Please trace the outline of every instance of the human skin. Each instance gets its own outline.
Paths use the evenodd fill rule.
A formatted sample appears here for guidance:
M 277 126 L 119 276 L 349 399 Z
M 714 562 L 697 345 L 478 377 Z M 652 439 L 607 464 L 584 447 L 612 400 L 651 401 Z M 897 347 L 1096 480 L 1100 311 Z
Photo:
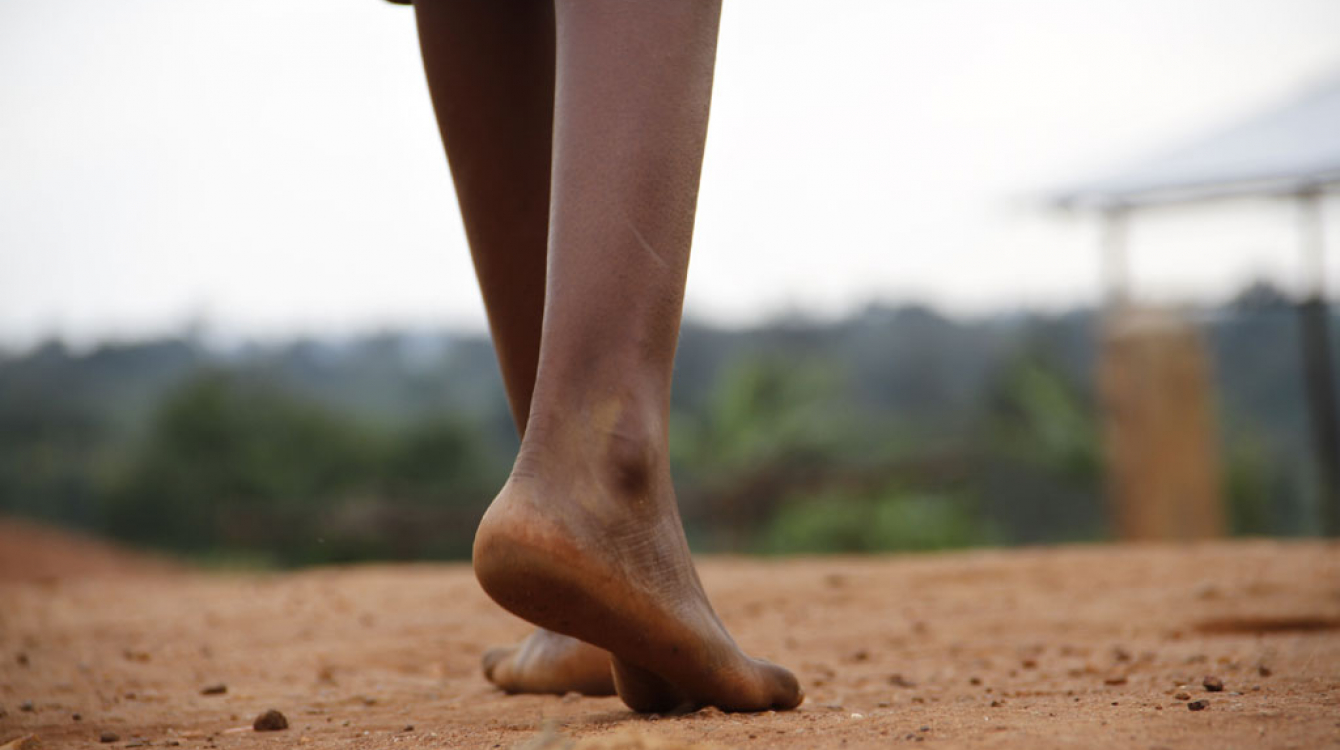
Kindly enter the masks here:
M 543 628 L 518 648 L 487 654 L 485 672 L 502 688 L 521 692 L 604 691 L 608 674 L 623 701 L 639 712 L 707 705 L 742 711 L 792 708 L 803 696 L 790 671 L 743 654 L 714 613 L 697 577 L 680 521 L 668 464 L 668 420 L 671 383 L 710 101 L 720 3 L 701 0 L 573 0 L 512 2 L 419 0 L 415 4 L 428 79 L 521 445 L 511 476 L 481 521 L 474 547 L 475 573 L 486 592 L 507 610 Z

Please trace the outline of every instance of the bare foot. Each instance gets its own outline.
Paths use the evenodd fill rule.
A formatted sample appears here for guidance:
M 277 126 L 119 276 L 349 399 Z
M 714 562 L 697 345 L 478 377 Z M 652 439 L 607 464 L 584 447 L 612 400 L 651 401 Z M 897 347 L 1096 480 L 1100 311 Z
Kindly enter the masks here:
M 708 603 L 692 562 L 673 495 L 663 434 L 624 400 L 614 399 L 547 428 L 533 417 L 512 475 L 481 521 L 474 547 L 475 572 L 486 592 L 506 609 L 538 626 L 594 644 L 611 652 L 618 695 L 635 711 L 652 712 L 711 705 L 733 712 L 795 708 L 804 698 L 792 673 L 776 665 L 748 657 L 736 645 Z
M 497 686 L 510 693 L 539 693 L 562 694 L 573 692 L 591 696 L 606 696 L 616 694 L 609 653 L 582 641 L 540 628 L 516 646 L 492 648 L 482 657 L 485 676 Z

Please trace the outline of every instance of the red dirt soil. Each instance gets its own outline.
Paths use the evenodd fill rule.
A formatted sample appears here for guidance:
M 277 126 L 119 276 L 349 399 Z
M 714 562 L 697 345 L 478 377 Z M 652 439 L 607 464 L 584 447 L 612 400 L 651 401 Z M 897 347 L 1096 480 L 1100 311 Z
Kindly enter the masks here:
M 1094 546 L 857 558 L 703 559 L 702 579 L 725 621 L 748 651 L 795 668 L 809 696 L 797 712 L 731 716 L 711 709 L 680 716 L 635 716 L 613 698 L 504 695 L 483 681 L 478 662 L 485 647 L 521 637 L 529 628 L 488 601 L 465 565 L 384 565 L 260 574 L 198 572 L 61 532 L 0 522 L 0 744 L 31 734 L 45 747 L 318 748 L 851 748 L 896 746 L 998 748 L 1340 748 L 1340 546 L 1319 542 L 1245 541 L 1186 546 Z M 257 733 L 252 720 L 271 707 L 287 715 L 287 730 Z M 1223 691 L 1207 691 L 1206 676 L 1222 679 Z M 224 694 L 202 695 L 202 688 L 220 683 Z
M 0 517 L 0 582 L 57 580 L 62 578 L 136 575 L 185 569 L 167 558 L 128 550 L 90 536 L 66 529 L 58 529 L 19 519 Z

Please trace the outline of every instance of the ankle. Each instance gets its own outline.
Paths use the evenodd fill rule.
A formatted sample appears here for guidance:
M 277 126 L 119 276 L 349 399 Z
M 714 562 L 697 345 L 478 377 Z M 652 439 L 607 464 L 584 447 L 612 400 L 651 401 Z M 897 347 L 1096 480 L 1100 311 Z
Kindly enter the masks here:
M 567 409 L 533 409 L 513 475 L 540 475 L 553 482 L 580 470 L 596 481 L 609 494 L 618 497 L 640 498 L 656 491 L 658 482 L 669 476 L 666 419 L 663 409 L 645 399 L 622 395 L 616 395 L 579 402 Z

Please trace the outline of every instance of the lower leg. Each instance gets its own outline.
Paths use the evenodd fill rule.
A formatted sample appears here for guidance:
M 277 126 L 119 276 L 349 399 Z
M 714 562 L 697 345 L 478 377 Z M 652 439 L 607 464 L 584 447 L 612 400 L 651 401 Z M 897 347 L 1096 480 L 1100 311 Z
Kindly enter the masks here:
M 543 311 L 548 223 L 554 77 L 554 23 L 552 2 L 532 0 L 508 4 L 474 1 L 417 0 L 415 8 L 426 75 L 447 154 L 509 402 L 519 434 L 524 435 L 537 368 Z M 541 630 L 516 647 L 492 650 L 485 655 L 485 673 L 491 681 L 510 692 L 575 692 L 605 696 L 615 692 L 606 651 Z
M 482 521 L 475 543 L 475 570 L 487 592 L 506 608 L 537 624 L 611 650 L 620 694 L 636 710 L 663 710 L 684 704 L 711 704 L 736 711 L 794 707 L 802 698 L 793 675 L 779 667 L 744 656 L 712 611 L 694 570 L 679 518 L 668 467 L 667 428 L 670 386 L 708 110 L 719 5 L 701 0 L 668 0 L 652 4 L 597 0 L 560 1 L 557 5 L 557 68 L 547 290 L 540 356 L 529 422 L 512 476 Z
M 414 5 L 428 85 L 448 159 L 509 402 L 519 433 L 524 433 L 538 361 L 544 295 L 549 202 L 554 74 L 554 24 L 552 4 L 545 2 L 492 3 L 485 0 L 417 0 Z

